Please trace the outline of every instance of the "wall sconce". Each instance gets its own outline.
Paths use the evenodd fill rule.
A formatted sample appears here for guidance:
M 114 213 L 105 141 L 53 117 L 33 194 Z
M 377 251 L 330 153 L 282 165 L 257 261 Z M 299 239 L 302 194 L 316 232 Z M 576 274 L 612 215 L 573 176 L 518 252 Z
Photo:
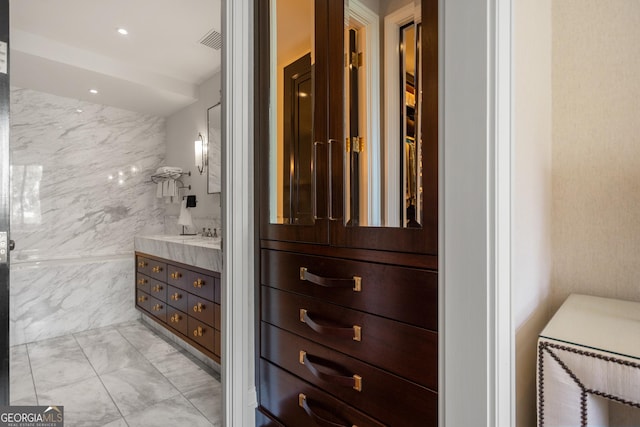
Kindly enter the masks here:
M 201 133 L 198 133 L 198 139 L 194 141 L 195 151 L 195 163 L 200 174 L 202 175 L 207 164 L 207 150 L 205 142 L 203 137 Z

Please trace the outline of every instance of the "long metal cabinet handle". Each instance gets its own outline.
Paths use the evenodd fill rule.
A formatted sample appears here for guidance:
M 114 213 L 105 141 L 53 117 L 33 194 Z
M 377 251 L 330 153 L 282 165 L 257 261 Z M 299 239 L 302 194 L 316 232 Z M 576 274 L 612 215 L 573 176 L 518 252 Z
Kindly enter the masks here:
M 299 406 L 306 412 L 308 416 L 316 422 L 319 426 L 324 427 L 357 427 L 356 425 L 352 425 L 349 423 L 339 423 L 328 420 L 322 417 L 315 413 L 308 402 L 309 400 L 305 394 L 299 392 L 298 400 Z
M 352 388 L 358 392 L 362 392 L 362 378 L 360 375 L 354 374 L 350 376 L 342 375 L 328 374 L 320 371 L 310 359 L 310 357 L 306 352 L 301 350 L 299 353 L 299 363 L 307 368 L 311 374 L 317 378 L 340 386 Z M 343 369 L 345 369 L 331 361 L 331 364 Z M 315 362 L 320 365 L 319 361 Z
M 318 151 L 318 145 L 324 145 L 324 142 L 319 141 L 315 141 L 313 144 L 312 169 L 312 187 L 313 215 L 314 219 L 323 219 L 325 216 L 318 216 L 317 189 L 317 169 L 318 161 L 317 163 Z
M 323 287 L 334 288 L 351 288 L 355 292 L 361 292 L 362 288 L 362 278 L 358 276 L 354 276 L 351 278 L 346 279 L 340 278 L 328 278 L 313 274 L 305 267 L 300 267 L 300 279 Z
M 341 219 L 340 215 L 339 217 L 334 217 L 333 208 L 333 178 L 332 174 L 333 166 L 332 168 L 333 159 L 332 161 L 333 153 L 333 143 L 339 143 L 339 141 L 335 139 L 329 139 L 328 148 L 328 180 L 329 186 L 328 199 L 329 211 L 328 209 L 329 216 L 329 220 L 333 221 L 337 221 Z
M 338 327 L 320 324 L 310 317 L 306 309 L 300 308 L 300 321 L 308 325 L 313 330 L 319 334 L 341 338 L 351 338 L 352 340 L 360 342 L 362 338 L 362 329 L 359 325 L 354 325 L 351 327 Z

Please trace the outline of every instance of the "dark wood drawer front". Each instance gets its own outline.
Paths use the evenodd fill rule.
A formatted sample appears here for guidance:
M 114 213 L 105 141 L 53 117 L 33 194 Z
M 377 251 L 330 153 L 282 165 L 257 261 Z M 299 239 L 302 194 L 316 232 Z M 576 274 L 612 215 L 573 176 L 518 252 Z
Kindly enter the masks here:
M 219 354 L 219 349 L 217 353 L 216 352 L 215 338 L 215 333 L 214 329 L 210 326 L 206 324 L 191 316 L 188 316 L 188 336 L 195 341 L 210 351 L 215 353 Z
M 189 274 L 189 280 L 188 291 L 201 297 L 207 299 L 211 301 L 215 301 L 215 294 L 216 280 L 211 276 L 206 275 L 191 271 Z
M 136 289 L 137 289 L 144 292 L 149 293 L 149 288 L 150 278 L 142 274 L 138 273 L 136 275 Z
M 166 303 L 151 296 L 149 298 L 149 306 L 148 311 L 154 316 L 164 322 L 166 322 Z
M 438 281 L 436 272 L 409 268 L 315 256 L 268 250 L 262 250 L 261 284 L 322 299 L 347 307 L 372 313 L 436 331 L 438 324 Z M 345 279 L 343 280 L 331 280 L 323 286 L 314 283 L 314 275 L 322 279 Z M 354 291 L 354 276 L 361 277 L 361 291 Z M 307 269 L 308 280 L 301 280 L 301 266 Z
M 142 273 L 148 276 L 164 282 L 166 282 L 167 272 L 167 264 L 156 260 L 140 256 L 138 256 L 136 264 L 138 272 Z
M 363 362 L 275 327 L 263 322 L 261 340 L 261 356 L 287 370 L 390 426 L 403 426 L 426 425 L 437 425 L 437 393 Z
M 285 427 L 274 419 L 273 419 L 271 415 L 267 414 L 263 407 L 256 410 L 256 427 Z
M 189 315 L 194 317 L 212 327 L 216 326 L 215 325 L 215 310 L 214 303 L 210 301 L 195 295 L 188 294 L 188 299 Z
M 335 349 L 416 382 L 433 390 L 437 390 L 438 366 L 437 333 L 369 314 L 349 309 L 304 296 L 267 287 L 262 287 L 262 319 L 267 322 Z M 302 310 L 306 310 L 306 320 L 301 322 Z M 358 327 L 361 337 L 357 341 Z
M 186 312 L 188 311 L 188 293 L 182 289 L 171 286 L 168 286 L 167 293 L 168 293 L 167 302 L 169 305 L 181 311 Z
M 136 306 L 141 308 L 146 311 L 150 311 L 150 296 L 146 293 L 139 290 L 136 290 Z
M 214 348 L 214 353 L 219 356 L 221 355 L 221 332 L 217 330 L 215 330 L 214 333 L 215 333 Z
M 215 312 L 215 316 L 214 321 L 215 321 L 214 325 L 215 329 L 219 330 L 220 332 L 221 328 L 221 307 L 219 304 L 215 304 L 214 307 Z
M 169 306 L 167 309 L 167 323 L 173 328 L 185 336 L 188 335 L 188 316 L 183 312 L 173 307 Z
M 182 267 L 168 264 L 167 281 L 168 284 L 181 289 L 189 291 L 189 277 L 190 271 Z
M 151 296 L 163 302 L 167 302 L 167 286 L 165 283 L 152 279 L 149 283 L 149 292 Z
M 345 403 L 314 387 L 279 368 L 261 359 L 260 364 L 260 387 L 261 405 L 281 421 L 285 426 L 325 426 L 332 425 L 349 427 L 353 426 L 364 427 L 380 427 L 384 425 Z M 325 423 L 317 422 L 313 416 L 324 418 Z M 309 413 L 300 405 L 306 405 Z M 335 424 L 326 423 L 331 422 Z

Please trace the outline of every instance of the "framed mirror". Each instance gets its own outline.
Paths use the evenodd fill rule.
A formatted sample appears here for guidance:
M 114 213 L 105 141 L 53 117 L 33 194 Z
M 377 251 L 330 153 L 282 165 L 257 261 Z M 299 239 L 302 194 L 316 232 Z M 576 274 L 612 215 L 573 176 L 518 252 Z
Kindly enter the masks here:
M 207 126 L 208 130 L 207 143 L 208 181 L 207 184 L 207 193 L 212 194 L 221 192 L 221 109 L 221 103 L 219 102 L 207 110 Z

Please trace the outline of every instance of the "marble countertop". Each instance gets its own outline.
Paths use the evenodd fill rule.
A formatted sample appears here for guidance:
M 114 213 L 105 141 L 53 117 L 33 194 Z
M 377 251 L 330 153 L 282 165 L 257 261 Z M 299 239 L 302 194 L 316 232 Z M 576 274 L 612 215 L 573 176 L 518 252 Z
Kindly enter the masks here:
M 144 253 L 213 271 L 222 272 L 222 259 L 221 242 L 220 238 L 216 238 L 197 236 L 163 235 L 134 236 L 134 245 L 135 251 Z

